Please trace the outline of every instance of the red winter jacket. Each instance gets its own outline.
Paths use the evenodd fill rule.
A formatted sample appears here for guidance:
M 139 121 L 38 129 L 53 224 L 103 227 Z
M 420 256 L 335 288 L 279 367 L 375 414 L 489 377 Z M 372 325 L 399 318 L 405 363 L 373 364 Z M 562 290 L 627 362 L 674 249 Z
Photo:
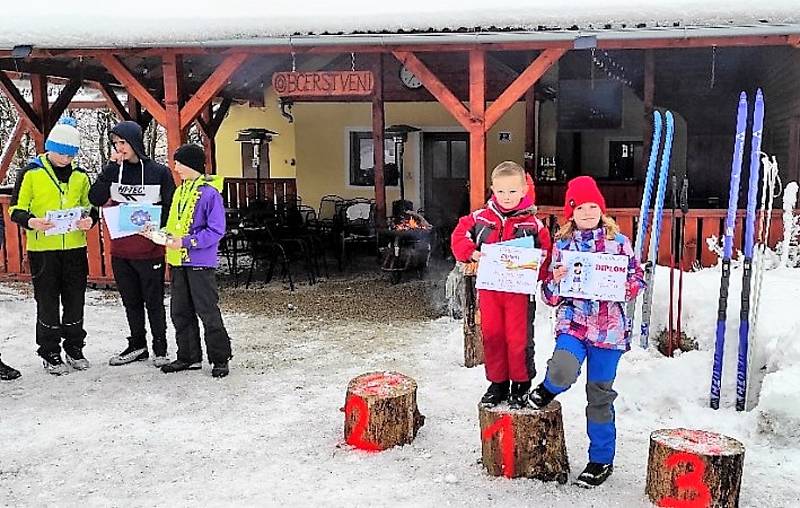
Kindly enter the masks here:
M 491 199 L 485 207 L 475 211 L 460 219 L 451 237 L 451 250 L 458 261 L 469 262 L 475 250 L 480 250 L 480 246 L 485 243 L 495 243 L 521 237 L 534 236 L 534 246 L 545 251 L 547 256 L 540 270 L 539 280 L 544 280 L 550 263 L 551 248 L 552 244 L 550 234 L 542 221 L 535 216 L 535 207 L 503 213 Z

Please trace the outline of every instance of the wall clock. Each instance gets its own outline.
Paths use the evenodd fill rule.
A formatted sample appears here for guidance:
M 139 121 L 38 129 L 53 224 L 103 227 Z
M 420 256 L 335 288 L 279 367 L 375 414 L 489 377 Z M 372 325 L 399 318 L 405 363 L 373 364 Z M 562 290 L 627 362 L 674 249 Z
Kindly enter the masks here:
M 410 89 L 418 89 L 422 87 L 422 82 L 409 70 L 403 66 L 401 66 L 399 72 L 399 77 L 404 86 Z

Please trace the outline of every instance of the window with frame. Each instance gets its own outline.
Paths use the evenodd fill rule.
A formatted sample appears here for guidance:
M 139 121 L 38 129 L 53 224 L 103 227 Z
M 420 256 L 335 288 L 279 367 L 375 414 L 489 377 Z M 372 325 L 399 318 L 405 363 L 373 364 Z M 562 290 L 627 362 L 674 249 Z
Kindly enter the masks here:
M 349 183 L 353 186 L 374 186 L 374 172 L 373 141 L 371 132 L 350 132 Z M 386 186 L 398 186 L 399 173 L 395 164 L 395 149 L 394 142 L 390 139 L 384 139 L 384 180 Z

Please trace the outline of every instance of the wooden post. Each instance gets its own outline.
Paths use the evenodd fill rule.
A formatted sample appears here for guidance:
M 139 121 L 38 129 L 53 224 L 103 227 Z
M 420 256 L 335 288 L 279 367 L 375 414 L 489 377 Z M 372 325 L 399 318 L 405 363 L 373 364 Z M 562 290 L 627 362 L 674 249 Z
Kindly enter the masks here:
M 347 443 L 357 448 L 370 451 L 384 450 L 392 447 L 411 443 L 426 418 L 419 413 L 416 401 L 417 383 L 411 378 L 396 372 L 375 372 L 361 375 L 351 380 L 348 386 L 344 410 L 345 416 L 344 436 Z
M 213 119 L 212 105 L 210 102 L 202 111 L 199 124 L 201 125 L 202 139 L 206 161 L 205 166 L 207 174 L 216 174 L 215 159 L 215 138 L 210 129 L 211 120 Z
M 651 501 L 659 506 L 677 506 L 718 507 L 733 508 L 738 506 L 744 460 L 745 448 L 739 441 L 726 436 L 704 431 L 679 428 L 658 430 L 651 433 L 646 484 L 646 492 Z
M 165 99 L 165 114 L 166 120 L 164 124 L 167 132 L 167 149 L 168 165 L 170 169 L 174 171 L 174 162 L 173 155 L 183 142 L 184 138 L 184 131 L 181 124 L 180 111 L 181 84 L 182 76 L 179 72 L 180 64 L 180 56 L 173 52 L 168 52 L 163 55 L 162 64 Z M 179 175 L 175 173 L 172 175 L 177 182 L 181 181 Z
M 486 196 L 486 140 L 485 115 L 486 111 L 485 96 L 485 52 L 481 50 L 471 50 L 469 56 L 470 111 L 471 115 L 470 136 L 470 208 L 474 210 L 483 206 Z
M 40 153 L 44 152 L 44 147 L 46 139 L 50 132 L 49 111 L 49 104 L 47 92 L 47 77 L 39 74 L 31 74 L 30 79 L 32 95 L 32 107 L 37 114 L 40 122 L 39 127 L 40 132 L 32 134 L 37 152 Z
M 483 364 L 485 361 L 481 327 L 481 317 L 477 290 L 475 286 L 476 280 L 477 263 L 464 264 L 464 300 L 463 319 L 464 341 L 464 350 L 465 366 L 469 368 Z
M 524 158 L 524 166 L 526 171 L 534 180 L 536 179 L 537 149 L 538 119 L 538 111 L 534 88 L 532 85 L 525 94 L 525 135 Z
M 380 228 L 385 227 L 387 214 L 384 167 L 384 143 L 385 117 L 383 91 L 383 61 L 382 54 L 377 54 L 373 70 L 374 84 L 372 99 L 372 123 L 374 166 L 375 214 L 376 226 Z M 403 178 L 402 173 L 399 178 Z
M 645 50 L 644 71 L 643 96 L 644 108 L 644 119 L 645 131 L 643 134 L 643 150 L 641 174 L 643 179 L 646 174 L 649 160 L 649 154 L 651 149 L 652 139 L 654 97 L 655 77 L 654 49 Z
M 561 406 L 558 401 L 554 401 L 541 409 L 525 408 L 511 411 L 505 403 L 491 408 L 479 403 L 479 419 L 482 442 L 482 462 L 488 473 L 493 476 L 504 476 L 508 478 L 524 477 L 537 479 L 543 481 L 556 481 L 562 484 L 567 482 L 569 471 L 569 465 L 564 436 Z

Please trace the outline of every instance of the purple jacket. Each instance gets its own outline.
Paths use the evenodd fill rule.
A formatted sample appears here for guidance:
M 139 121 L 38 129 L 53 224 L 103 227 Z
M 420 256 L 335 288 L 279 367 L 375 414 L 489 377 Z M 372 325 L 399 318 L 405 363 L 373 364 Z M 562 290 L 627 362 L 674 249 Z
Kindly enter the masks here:
M 173 235 L 183 237 L 183 250 L 167 249 L 167 262 L 173 266 L 185 266 L 215 268 L 218 263 L 218 247 L 226 229 L 226 218 L 222 196 L 218 190 L 222 185 L 222 177 L 207 176 L 200 181 L 184 181 L 176 190 L 166 230 Z M 191 216 L 191 222 L 187 229 L 184 221 L 188 221 Z

